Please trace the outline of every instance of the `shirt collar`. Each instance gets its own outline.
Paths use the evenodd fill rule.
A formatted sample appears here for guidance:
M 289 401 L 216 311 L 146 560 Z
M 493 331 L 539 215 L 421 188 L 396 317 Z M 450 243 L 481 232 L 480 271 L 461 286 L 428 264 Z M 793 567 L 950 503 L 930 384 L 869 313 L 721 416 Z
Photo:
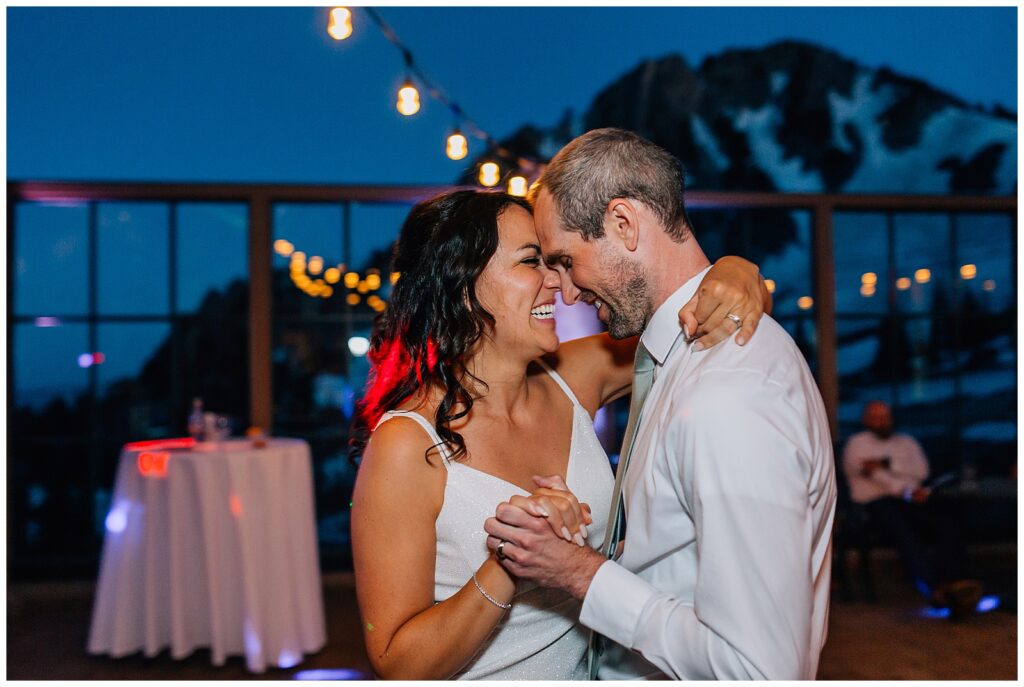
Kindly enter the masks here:
M 678 337 L 683 335 L 682 327 L 677 314 L 682 308 L 693 296 L 707 272 L 711 269 L 710 265 L 685 283 L 664 301 L 660 307 L 655 312 L 641 336 L 641 343 L 647 350 L 658 365 L 663 365 L 673 345 Z

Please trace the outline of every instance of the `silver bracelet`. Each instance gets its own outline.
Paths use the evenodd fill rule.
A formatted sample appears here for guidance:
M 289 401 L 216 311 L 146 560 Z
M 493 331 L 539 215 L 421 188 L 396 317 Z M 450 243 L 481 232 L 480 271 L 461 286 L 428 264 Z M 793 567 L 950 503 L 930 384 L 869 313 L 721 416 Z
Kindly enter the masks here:
M 475 571 L 473 574 L 473 581 L 477 589 L 486 600 L 498 607 L 504 610 L 508 610 L 512 608 L 512 603 L 502 603 L 487 593 L 480 584 L 478 580 Z

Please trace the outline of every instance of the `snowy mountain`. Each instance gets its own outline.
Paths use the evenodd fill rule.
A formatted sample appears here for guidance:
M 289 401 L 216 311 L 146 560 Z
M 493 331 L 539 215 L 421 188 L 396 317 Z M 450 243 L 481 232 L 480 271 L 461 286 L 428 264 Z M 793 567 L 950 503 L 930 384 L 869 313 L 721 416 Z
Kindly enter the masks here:
M 731 50 L 708 58 L 695 70 L 678 54 L 643 62 L 600 92 L 582 118 L 567 117 L 551 128 L 525 126 L 500 144 L 508 151 L 507 160 L 521 155 L 546 160 L 573 136 L 592 128 L 615 126 L 634 130 L 667 148 L 685 163 L 689 188 L 805 192 L 851 192 L 1012 194 L 1016 187 L 1016 115 L 1000 109 L 990 111 L 966 103 L 919 80 L 899 75 L 886 68 L 872 69 L 812 44 L 789 41 L 758 49 Z

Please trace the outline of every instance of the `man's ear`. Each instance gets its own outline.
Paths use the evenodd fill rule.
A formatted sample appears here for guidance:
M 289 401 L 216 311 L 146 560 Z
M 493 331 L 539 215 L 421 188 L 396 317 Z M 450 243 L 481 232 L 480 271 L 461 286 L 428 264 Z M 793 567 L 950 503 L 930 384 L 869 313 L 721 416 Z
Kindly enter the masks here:
M 620 240 L 628 251 L 632 252 L 636 251 L 639 240 L 639 214 L 633 201 L 626 198 L 614 198 L 607 203 L 605 215 L 605 231 Z

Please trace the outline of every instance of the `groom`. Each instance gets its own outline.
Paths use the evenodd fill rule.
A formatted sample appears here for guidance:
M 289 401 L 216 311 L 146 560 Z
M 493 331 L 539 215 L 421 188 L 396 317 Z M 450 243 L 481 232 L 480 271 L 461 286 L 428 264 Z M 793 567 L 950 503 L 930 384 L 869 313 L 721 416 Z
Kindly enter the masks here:
M 802 355 L 782 327 L 767 316 L 745 347 L 729 342 L 707 350 L 695 350 L 681 333 L 676 313 L 691 298 L 710 265 L 689 227 L 683 206 L 681 165 L 672 155 L 638 135 L 618 129 L 598 129 L 573 140 L 555 156 L 542 177 L 535 199 L 535 218 L 546 261 L 561 274 L 562 299 L 569 305 L 580 299 L 594 305 L 613 338 L 642 334 L 636 361 L 631 410 L 612 503 L 624 502 L 624 512 L 614 505 L 602 551 L 573 545 L 552 535 L 545 522 L 505 502 L 485 525 L 492 550 L 505 540 L 500 557 L 510 573 L 545 586 L 564 589 L 583 601 L 580 622 L 609 640 L 601 662 L 601 678 L 770 679 L 814 679 L 826 635 L 830 578 L 831 531 L 836 497 L 831 438 L 821 398 Z M 620 558 L 609 560 L 623 529 L 625 539 Z

